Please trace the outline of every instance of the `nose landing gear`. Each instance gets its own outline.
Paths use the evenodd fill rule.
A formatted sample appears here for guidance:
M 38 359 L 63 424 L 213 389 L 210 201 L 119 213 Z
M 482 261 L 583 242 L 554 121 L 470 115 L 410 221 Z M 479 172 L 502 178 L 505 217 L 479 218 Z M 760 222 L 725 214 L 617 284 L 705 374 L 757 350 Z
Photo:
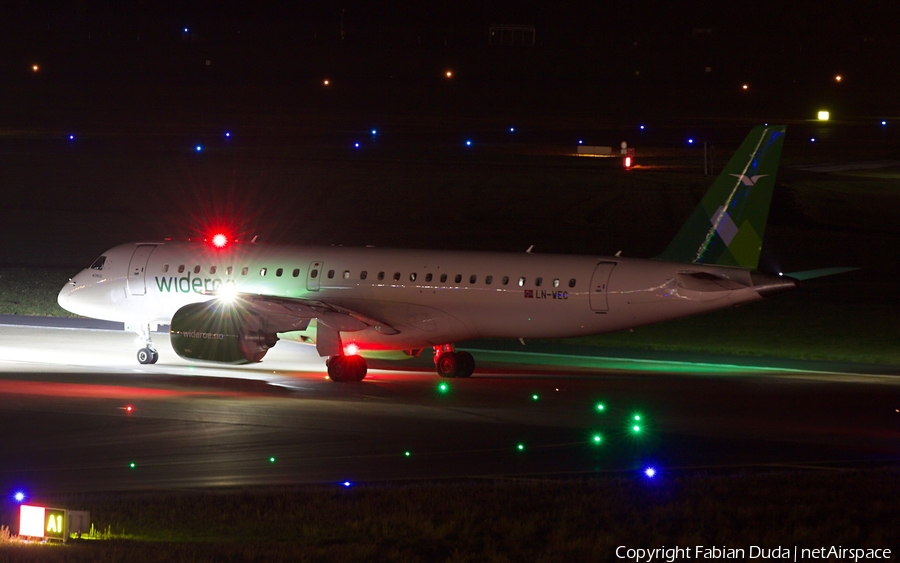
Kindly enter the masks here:
M 154 364 L 158 361 L 159 355 L 157 351 L 153 346 L 150 334 L 150 324 L 142 324 L 135 327 L 133 327 L 144 343 L 144 347 L 137 351 L 137 359 L 139 363 L 145 365 Z

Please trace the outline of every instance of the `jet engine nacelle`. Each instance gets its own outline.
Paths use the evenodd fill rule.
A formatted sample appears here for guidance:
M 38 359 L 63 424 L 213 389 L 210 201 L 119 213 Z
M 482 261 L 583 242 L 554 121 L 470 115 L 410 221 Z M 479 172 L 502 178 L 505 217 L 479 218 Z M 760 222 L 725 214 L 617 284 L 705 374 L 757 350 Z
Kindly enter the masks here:
M 178 355 L 184 358 L 232 364 L 243 364 L 261 361 L 268 349 L 275 345 L 278 339 L 275 333 L 266 331 L 266 320 L 237 306 L 213 300 L 203 303 L 189 304 L 179 309 L 173 317 L 170 326 L 170 335 L 171 345 Z

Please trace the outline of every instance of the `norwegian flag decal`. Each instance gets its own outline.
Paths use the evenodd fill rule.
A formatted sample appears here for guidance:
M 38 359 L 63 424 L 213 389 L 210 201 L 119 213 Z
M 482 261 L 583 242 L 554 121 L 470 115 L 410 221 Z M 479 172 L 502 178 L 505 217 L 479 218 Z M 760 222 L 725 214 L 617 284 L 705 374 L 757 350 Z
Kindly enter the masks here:
M 524 297 L 527 298 L 534 298 L 534 290 L 524 290 Z

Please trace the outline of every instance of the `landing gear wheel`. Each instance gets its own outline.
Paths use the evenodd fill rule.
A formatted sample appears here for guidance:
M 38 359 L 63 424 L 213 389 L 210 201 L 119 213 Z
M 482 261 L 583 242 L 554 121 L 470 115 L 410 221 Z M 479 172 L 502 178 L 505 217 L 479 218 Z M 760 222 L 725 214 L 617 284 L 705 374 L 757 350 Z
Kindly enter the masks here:
M 141 349 L 137 353 L 137 358 L 140 364 L 155 364 L 157 361 L 159 356 L 157 351 L 151 348 L 146 347 Z
M 443 352 L 438 358 L 436 362 L 436 370 L 439 376 L 447 378 L 457 377 L 459 370 L 460 361 L 456 353 L 452 352 Z
M 463 351 L 454 353 L 458 356 L 459 368 L 456 377 L 467 378 L 471 376 L 475 367 L 475 361 L 473 357 L 470 353 Z
M 330 379 L 335 382 L 358 382 L 363 380 L 367 373 L 367 364 L 364 358 L 360 356 L 350 356 L 339 355 L 330 357 L 327 363 L 328 374 Z

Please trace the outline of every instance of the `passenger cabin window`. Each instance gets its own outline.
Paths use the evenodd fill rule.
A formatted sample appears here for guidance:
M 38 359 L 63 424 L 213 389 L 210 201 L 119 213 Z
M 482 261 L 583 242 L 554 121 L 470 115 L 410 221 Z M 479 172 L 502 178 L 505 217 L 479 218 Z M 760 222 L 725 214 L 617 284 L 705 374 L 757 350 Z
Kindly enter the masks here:
M 400 272 L 395 272 L 395 273 L 393 276 L 393 280 L 395 281 L 399 281 L 401 276 Z
M 367 279 L 367 271 L 361 271 L 360 275 L 360 279 L 363 280 Z
M 243 267 L 242 270 L 241 275 L 248 275 L 249 270 L 248 267 Z
M 535 281 L 535 285 L 536 287 L 540 287 L 542 284 L 542 279 L 541 277 L 537 277 Z
M 162 272 L 168 272 L 169 268 L 169 266 L 168 264 L 164 264 L 162 268 Z
M 217 269 L 217 267 L 215 266 L 211 266 L 209 272 L 211 275 L 216 273 Z
M 442 274 L 440 277 L 440 281 L 441 283 L 445 283 L 447 280 L 448 275 L 446 274 Z
M 431 282 L 433 278 L 433 274 L 432 273 L 428 273 L 427 275 L 426 273 L 425 281 L 427 282 Z
M 294 269 L 292 273 L 292 277 L 299 277 L 300 269 Z
M 491 285 L 492 284 L 493 276 L 489 275 L 485 277 L 485 282 L 487 285 Z
M 196 274 L 200 272 L 201 266 L 199 265 L 195 265 L 193 272 Z
M 267 272 L 267 268 L 263 267 L 265 268 L 261 268 L 260 272 L 260 276 L 266 276 Z
M 462 275 L 461 274 L 457 274 L 454 279 L 455 279 L 455 283 L 461 283 L 462 279 Z
M 276 275 L 277 277 L 281 277 L 283 274 L 283 268 L 278 268 L 276 271 Z
M 525 285 L 526 279 L 525 277 L 520 277 L 518 281 L 518 285 L 519 287 L 523 287 Z
M 574 288 L 576 284 L 576 280 L 577 279 L 573 278 L 569 280 L 569 284 L 568 284 L 570 288 Z
M 310 271 L 310 278 L 313 279 L 317 278 L 318 274 L 318 269 L 314 269 Z
M 471 284 L 475 284 L 477 280 L 477 275 L 471 275 L 469 279 L 469 283 Z
M 330 279 L 334 278 L 335 272 L 334 270 L 329 270 L 327 274 L 328 279 Z
M 345 280 L 350 278 L 350 272 L 349 270 L 345 270 L 342 275 L 343 279 L 345 279 Z
M 415 282 L 417 278 L 417 274 L 415 273 L 411 273 L 410 276 L 410 281 Z
M 378 281 L 380 281 L 384 280 L 385 276 L 385 272 L 382 271 L 378 273 L 377 277 Z
M 179 265 L 178 269 L 178 273 L 183 273 L 185 270 L 185 265 Z
M 508 285 L 509 281 L 509 277 L 507 276 L 503 276 L 501 281 L 502 285 Z
M 557 278 L 553 280 L 553 284 L 552 284 L 554 288 L 559 287 L 560 280 Z
M 226 269 L 226 275 L 231 276 L 233 271 L 233 267 L 232 266 L 228 266 Z
M 106 260 L 106 256 L 102 256 L 100 257 L 94 261 L 90 267 L 90 269 L 97 270 L 102 270 Z

